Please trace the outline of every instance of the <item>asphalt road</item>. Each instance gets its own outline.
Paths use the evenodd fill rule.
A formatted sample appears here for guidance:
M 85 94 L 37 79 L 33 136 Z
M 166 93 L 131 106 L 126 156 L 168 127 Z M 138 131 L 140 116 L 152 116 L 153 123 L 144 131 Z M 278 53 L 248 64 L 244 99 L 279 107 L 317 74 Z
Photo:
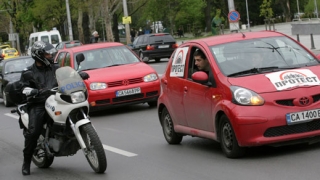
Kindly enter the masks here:
M 310 145 L 299 145 L 276 148 L 270 147 L 257 147 L 249 149 L 246 157 L 239 159 L 229 159 L 224 156 L 219 144 L 211 140 L 189 137 L 185 137 L 180 145 L 168 145 L 164 139 L 157 115 L 157 108 L 151 108 L 146 104 L 135 105 L 106 111 L 90 115 L 91 119 L 105 148 L 108 164 L 107 172 L 103 174 L 95 174 L 90 167 L 81 151 L 71 157 L 57 157 L 49 169 L 41 169 L 31 165 L 31 176 L 22 176 L 21 172 L 23 141 L 22 132 L 19 128 L 16 117 L 10 114 L 10 108 L 4 107 L 0 99 L 0 117 L 1 121 L 0 132 L 0 180 L 20 180 L 24 179 L 41 180 L 45 179 L 52 180 L 101 180 L 205 180 L 268 180 L 272 179 L 293 180 L 314 180 L 319 178 L 320 155 L 320 144 Z M 149 62 L 161 75 L 168 61 L 164 60 L 159 63 Z

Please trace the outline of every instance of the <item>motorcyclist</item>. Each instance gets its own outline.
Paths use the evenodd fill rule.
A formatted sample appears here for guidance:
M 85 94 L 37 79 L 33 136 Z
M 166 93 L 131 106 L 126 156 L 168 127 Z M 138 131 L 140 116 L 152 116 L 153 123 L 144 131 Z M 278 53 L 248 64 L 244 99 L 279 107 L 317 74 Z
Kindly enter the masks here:
M 24 128 L 23 134 L 25 138 L 24 148 L 23 151 L 24 159 L 22 167 L 22 175 L 30 175 L 30 166 L 32 158 L 33 153 L 37 145 L 37 141 L 41 133 L 43 125 L 49 117 L 45 109 L 45 102 L 50 94 L 49 90 L 53 88 L 58 86 L 57 81 L 55 75 L 55 71 L 59 68 L 58 64 L 54 64 L 54 57 L 57 51 L 53 45 L 46 42 L 38 41 L 34 43 L 31 49 L 31 57 L 35 60 L 34 64 L 28 67 L 27 70 L 23 71 L 21 77 L 20 81 L 22 93 L 28 97 L 28 103 L 29 103 L 27 111 L 29 116 L 29 120 L 28 129 Z M 79 72 L 80 76 L 84 79 L 88 79 L 89 78 L 88 74 L 84 72 Z
M 30 66 L 22 73 L 20 81 L 22 85 L 22 94 L 24 94 L 28 97 L 38 95 L 34 98 L 32 98 L 32 104 L 28 106 L 29 122 L 28 129 L 24 128 L 23 134 L 25 138 L 25 142 L 23 151 L 24 159 L 22 169 L 22 175 L 30 175 L 30 166 L 33 153 L 37 145 L 37 140 L 41 133 L 42 127 L 45 122 L 47 115 L 44 104 L 48 94 L 44 93 L 47 89 L 50 89 L 58 85 L 55 76 L 55 72 L 59 65 L 53 63 L 53 58 L 56 51 L 53 45 L 40 41 L 34 43 L 31 49 L 31 55 L 35 62 L 34 64 Z M 30 77 L 30 73 L 32 74 Z

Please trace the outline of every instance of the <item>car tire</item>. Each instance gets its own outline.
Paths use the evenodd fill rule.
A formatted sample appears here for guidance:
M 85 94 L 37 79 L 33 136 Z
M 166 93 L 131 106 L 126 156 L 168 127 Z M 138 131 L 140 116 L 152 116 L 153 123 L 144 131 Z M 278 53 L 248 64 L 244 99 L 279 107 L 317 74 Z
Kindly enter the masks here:
M 220 137 L 220 141 L 221 147 L 226 157 L 231 158 L 239 158 L 244 156 L 246 149 L 247 148 L 241 147 L 238 144 L 238 142 L 231 124 L 227 116 L 225 115 L 223 115 L 220 119 L 219 127 Z
M 3 102 L 5 107 L 9 107 L 13 104 L 9 102 L 8 103 L 7 97 L 4 90 L 3 89 L 2 94 Z
M 160 62 L 161 58 L 155 58 L 155 62 Z
M 163 131 L 164 136 L 168 144 L 180 144 L 180 143 L 182 140 L 183 136 L 178 134 L 174 131 L 174 127 L 173 122 L 169 113 L 167 109 L 165 107 L 162 111 L 161 118 L 161 123 Z
M 157 101 L 150 101 L 149 103 L 148 101 L 148 105 L 151 107 L 156 107 L 157 105 Z

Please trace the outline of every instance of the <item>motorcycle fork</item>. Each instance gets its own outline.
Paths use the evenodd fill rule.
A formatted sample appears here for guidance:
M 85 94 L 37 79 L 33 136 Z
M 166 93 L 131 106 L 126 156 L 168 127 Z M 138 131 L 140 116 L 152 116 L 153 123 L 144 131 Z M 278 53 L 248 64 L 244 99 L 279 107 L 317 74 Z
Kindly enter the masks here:
M 79 127 L 85 124 L 90 123 L 90 121 L 89 121 L 87 116 L 83 110 L 83 109 L 79 108 L 81 109 L 79 109 L 82 114 L 84 119 L 80 120 L 75 123 L 73 123 L 73 121 L 70 116 L 69 114 L 68 118 L 70 125 L 70 126 L 74 133 L 76 138 L 77 138 L 79 144 L 85 155 L 86 155 L 88 150 L 87 149 L 86 145 L 81 135 Z

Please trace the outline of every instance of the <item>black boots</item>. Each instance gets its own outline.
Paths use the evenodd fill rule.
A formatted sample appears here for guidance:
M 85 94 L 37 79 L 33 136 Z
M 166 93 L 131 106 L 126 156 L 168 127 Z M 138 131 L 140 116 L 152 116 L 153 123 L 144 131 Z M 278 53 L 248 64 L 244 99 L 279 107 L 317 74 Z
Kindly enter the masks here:
M 30 175 L 30 167 L 31 161 L 29 160 L 24 160 L 22 167 L 22 174 L 25 175 Z

